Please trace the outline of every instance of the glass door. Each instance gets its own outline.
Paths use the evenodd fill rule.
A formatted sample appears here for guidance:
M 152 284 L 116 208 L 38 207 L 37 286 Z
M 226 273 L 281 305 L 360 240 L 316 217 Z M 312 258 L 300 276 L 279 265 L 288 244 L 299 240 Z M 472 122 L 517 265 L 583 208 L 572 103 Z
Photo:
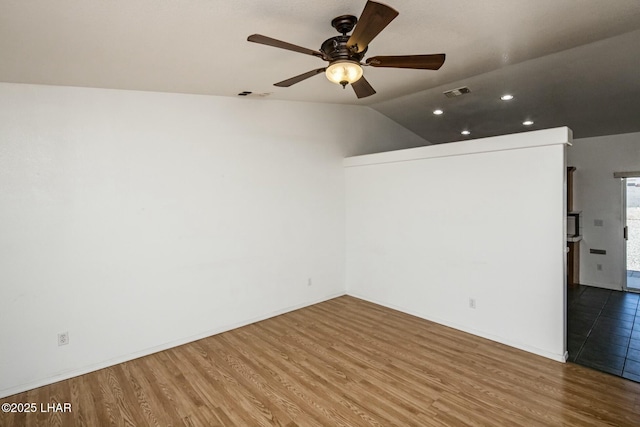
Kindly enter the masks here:
M 624 229 L 626 260 L 626 289 L 633 291 L 640 291 L 640 178 L 634 177 L 622 179 L 624 187 L 623 191 L 624 199 Z

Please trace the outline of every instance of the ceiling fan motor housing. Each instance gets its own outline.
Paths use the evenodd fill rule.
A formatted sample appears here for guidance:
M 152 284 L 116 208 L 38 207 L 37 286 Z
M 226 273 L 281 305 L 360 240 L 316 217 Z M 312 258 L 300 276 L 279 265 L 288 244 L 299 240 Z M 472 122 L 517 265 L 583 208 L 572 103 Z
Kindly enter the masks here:
M 350 37 L 345 35 L 337 36 L 330 38 L 323 42 L 320 50 L 325 54 L 331 63 L 338 60 L 347 60 L 354 61 L 359 63 L 365 55 L 367 49 L 359 53 L 353 51 L 347 47 L 347 43 Z

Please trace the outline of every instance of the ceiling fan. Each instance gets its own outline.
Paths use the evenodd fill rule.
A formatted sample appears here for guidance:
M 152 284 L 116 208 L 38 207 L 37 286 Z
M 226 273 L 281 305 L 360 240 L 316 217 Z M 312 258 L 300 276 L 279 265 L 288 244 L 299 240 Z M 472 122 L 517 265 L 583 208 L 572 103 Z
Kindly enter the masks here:
M 327 67 L 319 68 L 279 82 L 274 86 L 287 87 L 324 72 L 329 80 L 345 87 L 349 83 L 353 88 L 357 97 L 362 98 L 370 96 L 377 93 L 364 77 L 361 65 L 376 67 L 420 69 L 438 70 L 443 64 L 445 60 L 445 54 L 390 56 L 377 56 L 366 59 L 366 63 L 362 63 L 369 44 L 399 13 L 387 5 L 368 0 L 359 20 L 353 15 L 344 15 L 334 18 L 330 24 L 342 35 L 329 38 L 322 43 L 320 50 L 313 50 L 261 35 L 255 34 L 248 37 L 248 41 L 293 51 L 318 57 L 330 63 Z M 353 30 L 350 36 L 346 34 Z

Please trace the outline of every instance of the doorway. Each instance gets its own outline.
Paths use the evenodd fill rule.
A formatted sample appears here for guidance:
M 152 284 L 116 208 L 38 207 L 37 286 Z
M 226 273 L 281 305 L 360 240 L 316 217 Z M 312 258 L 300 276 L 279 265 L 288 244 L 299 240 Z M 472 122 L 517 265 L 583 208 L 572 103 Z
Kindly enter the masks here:
M 630 291 L 640 292 L 640 177 L 623 178 L 623 205 L 626 267 L 626 289 Z

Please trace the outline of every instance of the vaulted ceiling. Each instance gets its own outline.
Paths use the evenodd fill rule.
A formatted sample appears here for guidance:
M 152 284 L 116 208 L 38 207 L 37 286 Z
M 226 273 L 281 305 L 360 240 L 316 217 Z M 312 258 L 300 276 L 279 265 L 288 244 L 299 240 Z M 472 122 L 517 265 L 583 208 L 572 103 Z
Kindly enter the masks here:
M 232 0 L 0 0 L 0 82 L 61 85 L 214 95 L 235 97 L 240 91 L 254 92 L 248 97 L 267 102 L 282 100 L 363 105 L 376 109 L 431 142 L 437 143 L 566 125 L 573 129 L 575 138 L 640 131 L 640 1 L 636 0 L 381 0 L 401 13 L 370 45 L 366 56 L 447 53 L 446 63 L 437 71 L 364 67 L 366 77 L 378 94 L 358 100 L 349 88 L 345 90 L 319 75 L 285 89 L 272 84 L 327 64 L 315 57 L 247 42 L 247 35 L 258 33 L 316 50 L 326 38 L 339 34 L 329 24 L 334 17 L 345 14 L 360 15 L 366 0 Z M 452 99 L 444 96 L 443 91 L 467 85 L 472 92 Z M 499 100 L 505 92 L 515 95 L 509 102 Z M 437 107 L 445 112 L 439 116 L 431 114 Z M 529 128 L 522 125 L 524 120 L 535 121 Z M 472 133 L 466 137 L 459 133 L 466 129 Z

